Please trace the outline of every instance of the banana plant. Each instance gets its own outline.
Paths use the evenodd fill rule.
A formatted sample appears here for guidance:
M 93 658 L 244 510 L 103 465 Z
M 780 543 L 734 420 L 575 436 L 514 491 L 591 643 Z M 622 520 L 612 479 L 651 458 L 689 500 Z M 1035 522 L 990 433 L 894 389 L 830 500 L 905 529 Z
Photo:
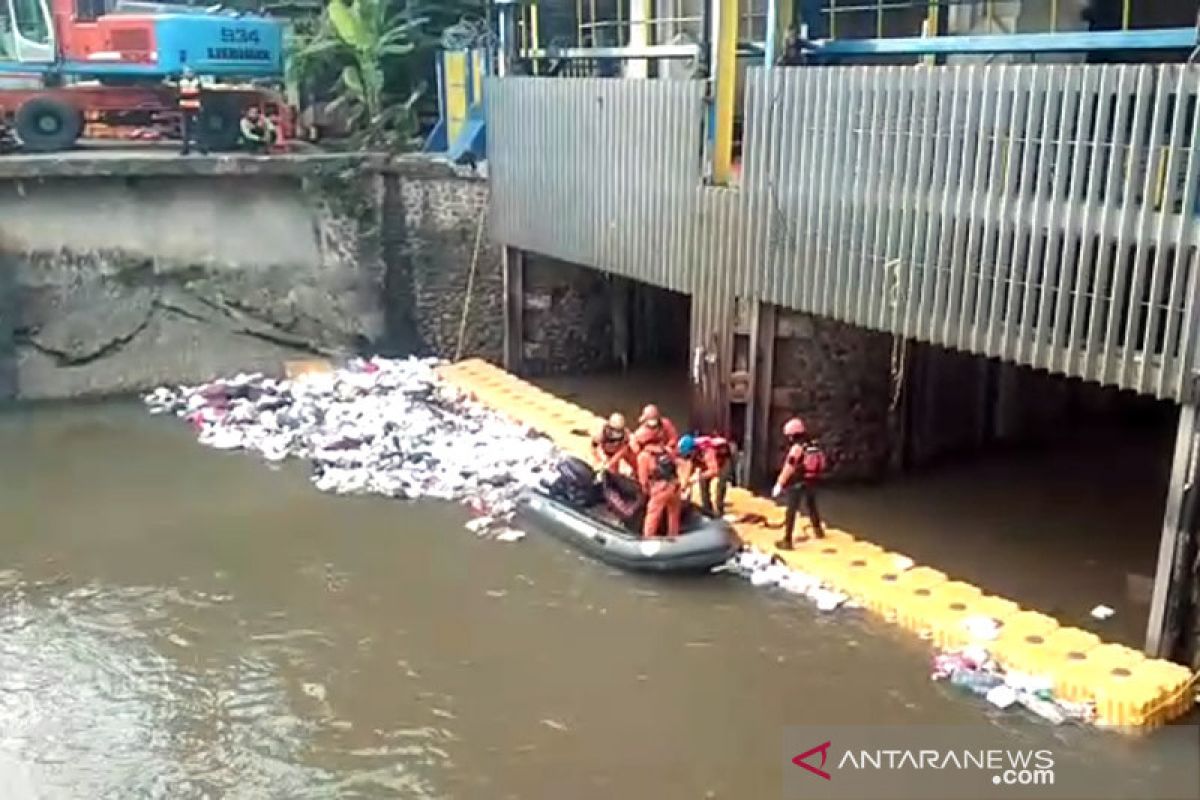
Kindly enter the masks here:
M 393 11 L 394 6 L 386 0 L 329 0 L 322 22 L 313 38 L 301 46 L 295 57 L 302 73 L 307 66 L 333 60 L 341 66 L 337 104 L 349 107 L 352 122 L 361 133 L 366 144 L 380 144 L 389 132 L 411 134 L 413 106 L 423 90 L 423 82 L 415 81 L 406 98 L 397 102 L 386 86 L 385 69 L 390 61 L 407 59 L 415 52 L 427 18 L 414 15 L 406 3 L 397 11 Z

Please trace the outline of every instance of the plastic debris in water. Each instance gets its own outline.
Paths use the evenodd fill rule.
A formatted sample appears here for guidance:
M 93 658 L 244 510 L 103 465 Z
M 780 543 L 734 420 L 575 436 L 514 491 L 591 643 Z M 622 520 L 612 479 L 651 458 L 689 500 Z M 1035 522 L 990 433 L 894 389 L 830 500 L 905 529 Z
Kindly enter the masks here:
M 780 580 L 778 585 L 784 590 L 794 594 L 807 595 L 816 588 L 818 588 L 820 583 L 819 579 L 805 573 L 797 571 L 791 571 Z
M 786 565 L 775 563 L 768 563 L 767 565 L 755 570 L 751 577 L 751 581 L 752 585 L 759 586 L 778 585 L 787 578 L 789 571 Z
M 509 528 L 500 532 L 496 537 L 497 540 L 502 542 L 509 543 L 520 541 L 525 537 L 525 533 L 523 531 L 516 529 Z
M 1094 618 L 1101 621 L 1109 619 L 1115 615 L 1115 610 L 1105 605 L 1098 605 L 1091 610 L 1090 615 Z
M 1052 702 L 1031 693 L 1019 693 L 1017 698 L 1020 704 L 1038 716 L 1056 725 L 1062 724 L 1066 719 L 1066 714 Z
M 964 688 L 977 695 L 986 697 L 995 689 L 1003 685 L 1003 678 L 998 675 L 982 670 L 976 670 L 964 669 L 953 674 L 950 678 L 951 684 Z
M 993 705 L 1001 709 L 1007 709 L 1017 702 L 1017 691 L 1006 685 L 998 685 L 987 692 L 986 699 Z
M 224 450 L 247 449 L 274 463 L 293 458 L 309 460 L 313 467 L 312 481 L 320 491 L 344 495 L 373 494 L 400 499 L 435 498 L 468 503 L 486 522 L 476 521 L 471 529 L 480 534 L 506 527 L 521 492 L 548 477 L 561 454 L 550 440 L 517 426 L 441 380 L 434 371 L 439 362 L 427 359 L 391 359 L 355 360 L 333 372 L 306 373 L 289 380 L 275 380 L 256 374 L 244 374 L 198 386 L 156 389 L 143 398 L 153 414 L 173 414 L 192 422 L 202 444 Z
M 939 653 L 934 657 L 931 677 L 936 680 L 952 677 L 957 672 L 974 668 L 960 653 Z
M 466 522 L 464 527 L 473 533 L 479 534 L 485 531 L 491 525 L 493 521 L 490 516 L 483 516 Z
M 986 648 L 976 644 L 962 648 L 960 652 L 963 659 L 974 668 L 978 669 L 988 666 L 990 662 L 990 656 Z
M 1071 702 L 1063 700 L 1056 700 L 1057 705 L 1068 719 L 1073 719 L 1082 722 L 1090 723 L 1094 720 L 1096 711 L 1094 702 L 1089 701 L 1079 702 Z
M 993 641 L 999 634 L 1001 624 L 998 620 L 987 616 L 978 615 L 965 618 L 962 624 L 973 641 Z
M 808 595 L 816 602 L 818 610 L 825 611 L 831 611 L 836 609 L 844 603 L 848 598 L 844 593 L 826 589 L 818 588 Z

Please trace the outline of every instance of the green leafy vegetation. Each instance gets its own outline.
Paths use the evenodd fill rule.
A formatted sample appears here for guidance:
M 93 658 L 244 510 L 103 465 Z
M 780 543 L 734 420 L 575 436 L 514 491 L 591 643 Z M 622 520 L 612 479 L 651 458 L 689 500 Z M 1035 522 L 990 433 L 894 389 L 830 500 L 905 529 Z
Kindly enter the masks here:
M 484 13 L 481 0 L 329 0 L 317 20 L 308 24 L 294 23 L 288 80 L 307 96 L 329 101 L 325 107 L 326 114 L 343 119 L 356 146 L 407 150 L 416 143 L 419 130 L 417 108 L 422 99 L 436 94 L 434 61 L 440 46 L 442 31 L 466 19 L 477 19 Z

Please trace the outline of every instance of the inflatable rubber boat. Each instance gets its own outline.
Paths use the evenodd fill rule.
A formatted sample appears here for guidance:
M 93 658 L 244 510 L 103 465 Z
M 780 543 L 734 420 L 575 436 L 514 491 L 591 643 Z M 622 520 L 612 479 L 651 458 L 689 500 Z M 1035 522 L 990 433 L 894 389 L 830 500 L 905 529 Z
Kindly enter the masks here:
M 707 517 L 689 503 L 685 503 L 680 535 L 675 540 L 664 537 L 644 538 L 640 535 L 641 503 L 632 502 L 624 507 L 614 495 L 631 494 L 632 480 L 601 488 L 588 464 L 576 459 L 567 459 L 560 467 L 560 475 L 554 482 L 527 491 L 518 502 L 517 519 L 526 526 L 551 534 L 608 564 L 628 570 L 647 572 L 702 572 L 724 563 L 737 551 L 738 541 L 732 527 L 723 520 Z

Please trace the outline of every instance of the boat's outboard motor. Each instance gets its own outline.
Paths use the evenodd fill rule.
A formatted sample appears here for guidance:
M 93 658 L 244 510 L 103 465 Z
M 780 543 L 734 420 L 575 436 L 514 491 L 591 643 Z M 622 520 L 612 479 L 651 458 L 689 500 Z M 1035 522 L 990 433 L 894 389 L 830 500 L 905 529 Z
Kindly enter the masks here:
M 557 474 L 547 487 L 550 495 L 576 508 L 584 508 L 595 504 L 601 500 L 600 489 L 596 483 L 594 470 L 583 460 L 569 456 L 558 463 L 556 470 Z

